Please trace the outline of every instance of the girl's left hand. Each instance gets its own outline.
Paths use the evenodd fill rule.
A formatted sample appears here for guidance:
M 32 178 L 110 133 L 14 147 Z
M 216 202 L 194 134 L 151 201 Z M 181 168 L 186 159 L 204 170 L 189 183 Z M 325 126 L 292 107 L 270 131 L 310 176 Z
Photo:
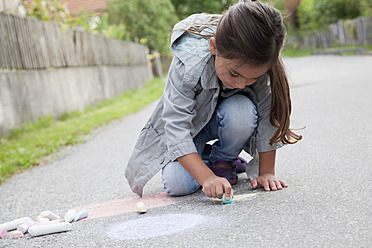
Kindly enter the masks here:
M 284 182 L 285 181 L 280 180 L 270 173 L 265 173 L 261 175 L 252 180 L 251 184 L 253 188 L 254 189 L 259 186 L 263 187 L 266 191 L 274 190 L 272 191 L 280 190 L 284 187 L 285 188 L 289 186 Z

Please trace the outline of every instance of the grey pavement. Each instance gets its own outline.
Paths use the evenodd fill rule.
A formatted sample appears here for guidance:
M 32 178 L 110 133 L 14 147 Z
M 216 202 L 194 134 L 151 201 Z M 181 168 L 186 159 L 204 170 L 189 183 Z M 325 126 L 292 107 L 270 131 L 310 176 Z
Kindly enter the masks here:
M 285 146 L 277 152 L 277 176 L 289 184 L 289 188 L 276 192 L 266 192 L 261 189 L 252 190 L 244 174 L 239 174 L 239 181 L 235 188 L 237 201 L 230 205 L 222 205 L 218 202 L 206 198 L 202 191 L 185 197 L 167 198 L 162 193 L 161 174 L 157 174 L 145 187 L 145 194 L 153 198 L 147 201 L 148 213 L 140 215 L 133 208 L 138 199 L 131 191 L 124 177 L 124 170 L 140 130 L 156 105 L 152 103 L 145 109 L 101 129 L 89 138 L 87 142 L 68 150 L 56 160 L 16 175 L 0 187 L 0 223 L 27 216 L 35 219 L 43 210 L 58 210 L 61 216 L 71 208 L 91 208 L 92 217 L 72 223 L 72 231 L 32 238 L 28 233 L 21 239 L 0 239 L 0 247 L 218 247 L 223 246 L 246 247 L 271 247 L 275 246 L 294 247 L 372 247 L 371 175 L 372 165 L 372 56 L 311 56 L 298 58 L 286 58 L 285 62 L 292 82 L 292 95 L 293 103 L 292 128 L 298 128 L 304 139 L 297 144 Z

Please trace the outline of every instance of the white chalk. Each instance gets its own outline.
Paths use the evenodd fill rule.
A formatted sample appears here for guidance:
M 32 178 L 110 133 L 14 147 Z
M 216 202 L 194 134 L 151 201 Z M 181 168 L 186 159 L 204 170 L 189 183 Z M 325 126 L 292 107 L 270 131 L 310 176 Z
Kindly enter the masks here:
M 64 217 L 64 220 L 67 222 L 72 222 L 74 219 L 75 213 L 76 215 L 76 210 L 72 209 L 71 209 L 69 210 L 68 210 Z
M 23 233 L 24 235 L 26 233 L 29 227 L 27 223 L 23 223 L 25 224 L 22 224 L 17 227 L 17 231 L 19 231 Z
M 72 225 L 70 223 L 66 222 L 60 222 L 62 223 L 57 223 L 45 225 L 33 226 L 29 228 L 28 232 L 29 232 L 31 236 L 39 236 L 49 234 L 57 233 L 66 231 L 70 231 L 72 229 Z
M 144 203 L 142 202 L 138 202 L 136 205 L 137 211 L 141 214 L 146 213 L 147 211 L 147 209 Z
M 0 230 L 0 238 L 5 238 L 7 235 L 7 231 L 5 230 Z
M 18 226 L 31 220 L 29 217 L 25 217 L 18 219 L 5 223 L 1 224 L 0 226 L 0 230 L 7 230 L 5 231 L 15 230 Z
M 88 217 L 88 212 L 87 210 L 83 210 L 79 212 L 74 215 L 74 221 L 77 221 L 84 218 Z
M 46 224 L 47 224 L 51 221 L 47 218 L 43 217 L 39 218 L 37 218 L 37 221 L 35 225 Z
M 20 238 L 24 236 L 24 234 L 20 231 L 17 230 L 17 231 L 12 232 L 13 239 Z
M 62 219 L 56 214 L 48 210 L 47 211 L 43 211 L 39 216 L 46 218 L 47 218 L 52 221 L 53 220 L 57 219 L 60 220 Z
M 36 222 L 31 220 L 29 221 L 28 221 L 25 223 L 29 226 L 28 227 L 35 225 L 33 224 L 36 224 Z

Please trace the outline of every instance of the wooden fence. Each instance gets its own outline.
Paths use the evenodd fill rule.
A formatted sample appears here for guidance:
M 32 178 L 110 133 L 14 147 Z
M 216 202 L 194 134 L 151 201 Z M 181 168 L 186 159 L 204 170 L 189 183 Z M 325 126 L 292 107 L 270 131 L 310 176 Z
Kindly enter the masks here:
M 132 64 L 142 64 L 147 63 L 147 52 L 145 47 L 139 44 L 112 39 L 76 30 L 70 29 L 63 31 L 59 25 L 54 23 L 37 21 L 31 18 L 24 18 L 0 12 L 0 68 L 11 69 L 42 69 L 50 67 L 64 67 L 105 65 L 112 66 Z
M 152 79 L 151 65 L 148 59 L 148 48 L 140 44 L 111 39 L 77 30 L 71 29 L 63 31 L 59 25 L 53 23 L 40 21 L 30 18 L 23 18 L 13 15 L 0 12 L 0 136 L 6 136 L 13 128 L 21 126 L 25 122 L 33 122 L 50 114 L 55 118 L 65 113 L 77 110 L 82 110 L 103 100 L 119 96 L 123 92 L 141 87 L 146 82 Z
M 296 46 L 300 48 L 314 49 L 323 48 L 328 48 L 339 45 L 372 45 L 372 17 L 361 17 L 354 19 L 345 21 L 341 21 L 341 20 L 334 24 L 329 25 L 327 30 L 318 30 L 314 31 L 310 34 L 299 37 L 289 37 L 288 41 L 289 45 Z

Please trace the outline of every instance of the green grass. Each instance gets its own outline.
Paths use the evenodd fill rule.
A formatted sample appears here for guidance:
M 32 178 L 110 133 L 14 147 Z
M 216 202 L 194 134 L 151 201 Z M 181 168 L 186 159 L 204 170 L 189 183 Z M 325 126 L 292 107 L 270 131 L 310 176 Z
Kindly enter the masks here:
M 299 57 L 311 55 L 315 52 L 311 49 L 291 49 L 287 48 L 283 50 L 282 55 L 284 57 Z
M 127 115 L 138 111 L 161 96 L 165 84 L 163 79 L 156 78 L 139 90 L 127 92 L 118 98 L 105 101 L 96 106 L 88 108 L 82 112 L 74 112 L 62 115 L 58 120 L 53 120 L 50 115 L 34 123 L 25 124 L 20 128 L 14 129 L 10 135 L 6 138 L 0 139 L 0 183 L 2 183 L 13 174 L 35 165 L 38 165 L 43 158 L 62 149 L 67 146 L 77 144 L 84 141 L 86 136 L 93 130 L 110 122 L 115 119 L 119 119 Z
M 289 48 L 287 47 L 283 50 L 282 55 L 284 57 L 299 57 L 306 56 L 314 54 L 314 50 L 310 49 L 299 49 Z M 335 46 L 327 49 L 347 49 L 360 48 L 364 48 L 372 51 L 372 45 L 357 46 L 353 46 L 349 45 L 351 46 Z M 346 52 L 342 55 L 347 56 L 354 55 L 357 53 L 353 51 L 349 51 L 351 52 Z M 326 49 L 317 49 L 320 50 L 328 50 Z

